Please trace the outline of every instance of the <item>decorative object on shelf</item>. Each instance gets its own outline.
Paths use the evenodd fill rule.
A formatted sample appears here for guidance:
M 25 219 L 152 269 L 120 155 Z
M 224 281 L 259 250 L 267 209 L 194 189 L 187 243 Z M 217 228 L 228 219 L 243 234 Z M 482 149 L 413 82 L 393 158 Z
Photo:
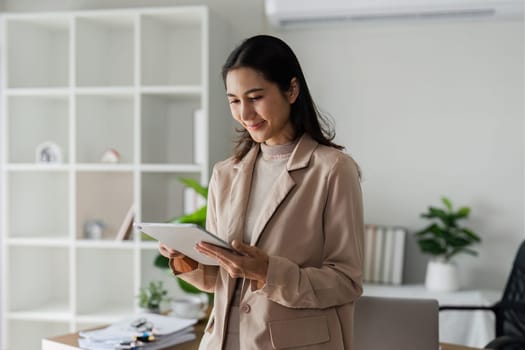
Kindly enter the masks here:
M 168 291 L 165 289 L 162 281 L 150 281 L 146 287 L 141 287 L 139 291 L 139 295 L 137 297 L 139 300 L 139 306 L 143 309 L 153 313 L 161 313 L 161 304 L 165 302 L 170 302 L 171 298 L 167 296 Z
M 204 293 L 194 295 L 187 295 L 182 298 L 176 299 L 171 302 L 171 308 L 174 315 L 181 318 L 200 319 L 205 318 L 207 314 L 209 303 L 208 299 Z
M 50 141 L 47 141 L 40 144 L 36 147 L 36 163 L 62 163 L 62 153 L 60 148 L 57 144 Z
M 431 224 L 423 229 L 415 233 L 418 244 L 423 253 L 432 255 L 432 258 L 428 263 L 427 267 L 425 285 L 429 290 L 444 291 L 453 291 L 460 288 L 457 272 L 457 266 L 452 258 L 458 254 L 464 253 L 476 256 L 478 253 L 470 248 L 471 245 L 481 242 L 481 238 L 471 230 L 460 226 L 456 221 L 468 218 L 470 211 L 470 207 L 462 207 L 454 212 L 451 201 L 447 198 L 443 196 L 442 201 L 445 206 L 444 209 L 430 206 L 427 213 L 421 214 L 421 217 L 431 220 Z
M 182 216 L 173 218 L 168 222 L 177 223 L 191 223 L 196 224 L 202 227 L 205 227 L 206 221 L 207 205 L 205 204 L 193 212 Z M 205 202 L 208 194 L 208 187 L 204 187 L 196 180 L 189 178 L 179 178 L 178 180 L 188 187 L 193 189 L 198 194 L 204 198 Z M 192 294 L 200 294 L 204 293 L 192 285 L 181 279 L 177 278 L 178 283 L 181 289 L 186 292 Z M 158 254 L 154 261 L 154 266 L 161 269 L 169 269 L 168 263 L 168 259 L 160 254 Z M 209 306 L 213 304 L 213 293 L 205 293 L 208 297 Z
M 87 239 L 96 240 L 100 240 L 102 237 L 104 230 L 107 226 L 102 220 L 97 219 L 93 219 L 91 220 L 87 220 L 84 224 L 84 237 Z
M 132 227 L 134 215 L 134 206 L 135 205 L 131 204 L 122 222 L 115 238 L 115 240 L 120 241 L 121 241 L 129 239 L 129 237 L 132 231 Z
M 104 163 L 118 163 L 120 160 L 120 154 L 116 149 L 110 148 L 106 150 L 105 150 L 102 155 L 100 159 L 101 162 Z

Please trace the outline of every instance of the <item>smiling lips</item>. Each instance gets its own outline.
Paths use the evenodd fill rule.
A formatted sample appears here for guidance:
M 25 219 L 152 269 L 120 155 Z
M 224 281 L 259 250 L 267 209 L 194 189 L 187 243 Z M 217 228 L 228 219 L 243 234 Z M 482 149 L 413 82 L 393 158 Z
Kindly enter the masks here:
M 250 130 L 257 130 L 261 128 L 265 122 L 265 120 L 262 121 L 258 123 L 249 125 L 245 125 L 246 128 Z

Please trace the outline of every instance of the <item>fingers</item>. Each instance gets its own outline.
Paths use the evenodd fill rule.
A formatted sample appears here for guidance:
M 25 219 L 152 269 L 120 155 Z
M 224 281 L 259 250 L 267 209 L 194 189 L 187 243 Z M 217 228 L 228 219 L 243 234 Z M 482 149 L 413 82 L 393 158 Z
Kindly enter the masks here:
M 255 256 L 258 250 L 258 248 L 249 245 L 241 242 L 237 240 L 233 240 L 231 244 L 234 249 L 243 255 L 248 256 Z
M 185 255 L 178 251 L 170 248 L 166 245 L 161 242 L 159 242 L 159 250 L 160 254 L 167 258 L 171 259 L 172 258 L 177 258 L 182 257 Z
M 214 258 L 222 257 L 223 258 L 230 258 L 235 255 L 233 254 L 226 249 L 224 249 L 215 245 L 206 243 L 207 242 L 199 242 L 195 247 L 196 250 L 201 253 Z
M 205 242 L 200 242 L 194 248 L 200 253 L 216 259 L 223 268 L 227 271 L 229 275 L 233 278 L 245 277 L 244 271 L 242 267 L 242 261 L 240 260 L 241 256 L 230 251 L 214 245 L 212 244 L 208 244 Z
M 201 253 L 213 258 L 217 260 L 221 266 L 233 278 L 243 278 L 261 280 L 265 282 L 268 265 L 268 255 L 256 247 L 247 245 L 239 241 L 235 240 L 232 243 L 232 247 L 241 254 L 232 253 L 231 251 L 214 245 L 201 242 L 194 248 Z

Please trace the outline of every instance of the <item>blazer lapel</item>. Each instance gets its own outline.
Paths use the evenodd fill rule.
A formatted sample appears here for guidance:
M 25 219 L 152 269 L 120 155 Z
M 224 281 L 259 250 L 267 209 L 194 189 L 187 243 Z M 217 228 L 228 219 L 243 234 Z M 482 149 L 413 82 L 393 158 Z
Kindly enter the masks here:
M 243 235 L 246 210 L 248 202 L 254 166 L 260 147 L 258 146 L 253 147 L 239 163 L 234 166 L 236 173 L 232 183 L 230 195 L 230 203 L 228 227 L 227 236 L 228 234 L 228 243 L 235 239 L 242 241 Z
M 266 200 L 264 210 L 259 215 L 256 221 L 250 244 L 252 245 L 256 245 L 266 225 L 282 202 L 295 185 L 295 182 L 288 171 L 283 171 L 278 177 Z
M 295 186 L 295 182 L 291 174 L 292 171 L 304 168 L 308 166 L 311 156 L 318 143 L 305 134 L 299 140 L 286 166 L 286 170 L 281 173 L 274 184 L 267 198 L 263 211 L 260 213 L 255 225 L 250 244 L 252 245 L 256 245 L 264 229 L 269 221 L 275 213 L 277 209 L 291 191 Z

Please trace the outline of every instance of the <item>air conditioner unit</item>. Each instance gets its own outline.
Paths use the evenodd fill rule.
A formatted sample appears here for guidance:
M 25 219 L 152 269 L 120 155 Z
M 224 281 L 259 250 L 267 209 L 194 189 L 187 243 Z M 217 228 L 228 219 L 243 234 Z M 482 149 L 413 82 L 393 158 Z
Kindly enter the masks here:
M 519 17 L 523 12 L 523 0 L 265 0 L 265 12 L 270 22 L 277 26 L 287 26 L 297 24 L 303 24 L 315 22 L 328 22 L 352 20 L 393 19 L 434 18 Z

